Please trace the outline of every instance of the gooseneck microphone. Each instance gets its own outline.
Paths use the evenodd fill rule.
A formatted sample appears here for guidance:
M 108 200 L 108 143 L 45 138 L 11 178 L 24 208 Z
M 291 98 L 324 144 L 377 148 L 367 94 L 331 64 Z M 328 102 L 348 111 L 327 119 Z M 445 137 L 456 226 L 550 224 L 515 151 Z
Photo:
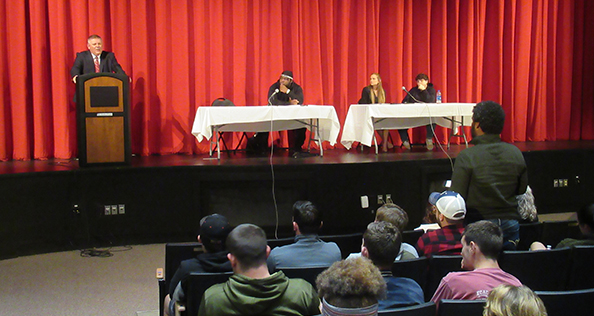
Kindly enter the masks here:
M 268 99 L 268 105 L 270 106 L 272 105 L 271 100 L 272 97 L 276 95 L 276 94 L 280 92 L 280 90 L 279 89 L 275 89 L 274 93 L 272 94 L 271 95 Z
M 405 87 L 406 86 L 402 86 L 402 90 L 406 92 L 408 95 L 409 96 L 418 103 L 424 103 L 426 102 L 422 102 L 416 99 Z

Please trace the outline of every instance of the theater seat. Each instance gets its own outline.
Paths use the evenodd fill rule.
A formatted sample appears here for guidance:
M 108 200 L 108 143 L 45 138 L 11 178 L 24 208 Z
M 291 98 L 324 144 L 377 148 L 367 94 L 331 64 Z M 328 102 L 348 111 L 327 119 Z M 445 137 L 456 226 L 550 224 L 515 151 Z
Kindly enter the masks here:
M 594 262 L 594 246 L 587 246 L 574 246 L 571 251 L 571 256 L 569 273 L 565 290 L 573 290 L 594 288 L 594 270 L 593 266 Z
M 362 237 L 363 233 L 353 233 L 355 234 L 333 235 L 319 236 L 320 239 L 326 242 L 335 242 L 338 246 L 341 251 L 341 255 L 344 260 L 351 253 L 358 253 L 361 251 Z
M 201 300 L 204 293 L 208 288 L 215 284 L 224 283 L 233 275 L 233 272 L 225 272 L 221 273 L 192 273 L 183 280 L 182 281 L 182 287 L 184 290 L 186 301 L 176 304 L 176 315 L 195 316 L 197 315 Z
M 314 267 L 278 267 L 276 271 L 282 271 L 287 277 L 292 278 L 298 278 L 303 279 L 309 282 L 315 289 L 316 285 L 315 280 L 319 274 L 329 267 L 323 266 L 316 266 Z
M 195 258 L 198 254 L 202 253 L 202 244 L 197 242 L 190 242 L 188 243 L 167 243 L 165 246 L 165 267 L 157 269 L 158 270 L 157 274 L 159 290 L 159 296 L 160 316 L 163 316 L 163 305 L 165 296 L 169 293 L 169 282 L 179 267 L 181 262 L 188 259 Z
M 462 315 L 467 316 L 482 316 L 486 300 L 456 300 L 444 299 L 440 301 L 438 311 L 438 316 L 458 316 Z
M 462 271 L 461 265 L 462 255 L 435 255 L 430 259 L 429 266 L 429 271 L 427 277 L 427 282 L 425 288 L 425 300 L 429 301 L 432 297 L 440 283 L 442 278 L 450 272 Z
M 435 303 L 431 302 L 427 302 L 422 304 L 399 308 L 381 311 L 379 311 L 378 315 L 387 316 L 436 316 L 436 307 Z
M 547 310 L 548 316 L 584 315 L 592 315 L 594 308 L 594 289 L 588 289 L 584 290 L 562 291 L 534 291 L 542 300 Z
M 393 276 L 398 277 L 404 277 L 409 278 L 414 280 L 422 287 L 424 292 L 427 278 L 427 273 L 429 265 L 429 258 L 425 257 L 415 258 L 416 259 L 401 260 L 395 261 L 392 267 L 392 272 Z
M 535 251 L 504 251 L 499 258 L 499 264 L 501 269 L 515 276 L 525 285 L 534 290 L 551 291 L 564 290 L 568 273 L 569 261 L 571 250 L 570 248 Z

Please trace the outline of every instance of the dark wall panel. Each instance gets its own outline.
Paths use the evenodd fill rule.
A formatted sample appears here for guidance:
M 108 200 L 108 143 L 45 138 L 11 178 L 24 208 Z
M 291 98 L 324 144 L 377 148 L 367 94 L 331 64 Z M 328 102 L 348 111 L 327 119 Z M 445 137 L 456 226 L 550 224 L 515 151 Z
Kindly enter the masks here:
M 270 238 L 292 236 L 291 207 L 296 200 L 304 199 L 311 200 L 324 212 L 324 226 L 321 233 L 325 235 L 360 232 L 373 220 L 378 206 L 377 195 L 391 194 L 392 200 L 404 208 L 409 215 L 409 230 L 419 225 L 425 213 L 427 195 L 434 190 L 439 190 L 443 181 L 451 177 L 451 163 L 446 159 L 357 163 L 274 165 L 274 182 L 270 166 L 266 165 L 235 166 L 229 165 L 161 167 L 120 167 L 94 168 L 57 172 L 42 172 L 6 175 L 0 176 L 0 239 L 0 258 L 52 251 L 114 245 L 195 240 L 199 220 L 205 215 L 217 212 L 229 217 L 233 225 L 248 222 L 263 226 Z M 533 188 L 540 213 L 561 212 L 573 212 L 586 202 L 593 202 L 594 172 L 591 166 L 594 156 L 591 150 L 525 152 L 530 184 Z M 125 205 L 125 214 L 105 215 L 104 205 L 121 205 Z M 568 188 L 553 188 L 552 183 L 555 178 L 568 179 Z M 369 198 L 369 208 L 361 208 L 361 195 Z M 276 201 L 273 197 L 273 185 Z

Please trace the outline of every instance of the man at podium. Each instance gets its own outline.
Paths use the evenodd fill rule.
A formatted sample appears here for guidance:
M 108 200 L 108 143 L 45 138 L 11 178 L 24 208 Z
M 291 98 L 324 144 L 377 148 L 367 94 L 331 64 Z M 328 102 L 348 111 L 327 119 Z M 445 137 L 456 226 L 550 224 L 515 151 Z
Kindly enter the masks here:
M 71 77 L 73 82 L 76 83 L 77 77 L 84 74 L 102 72 L 117 73 L 126 74 L 118 62 L 113 52 L 108 52 L 103 50 L 103 45 L 101 37 L 99 35 L 93 34 L 87 40 L 87 45 L 88 51 L 78 52 L 74 64 L 70 71 Z

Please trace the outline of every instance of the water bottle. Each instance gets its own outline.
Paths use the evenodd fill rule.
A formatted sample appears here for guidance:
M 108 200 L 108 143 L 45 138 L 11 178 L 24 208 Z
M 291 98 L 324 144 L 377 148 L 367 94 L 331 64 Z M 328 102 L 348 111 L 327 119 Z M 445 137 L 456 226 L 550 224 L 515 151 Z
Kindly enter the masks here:
M 436 95 L 436 103 L 442 103 L 442 95 L 440 90 L 439 89 Z

